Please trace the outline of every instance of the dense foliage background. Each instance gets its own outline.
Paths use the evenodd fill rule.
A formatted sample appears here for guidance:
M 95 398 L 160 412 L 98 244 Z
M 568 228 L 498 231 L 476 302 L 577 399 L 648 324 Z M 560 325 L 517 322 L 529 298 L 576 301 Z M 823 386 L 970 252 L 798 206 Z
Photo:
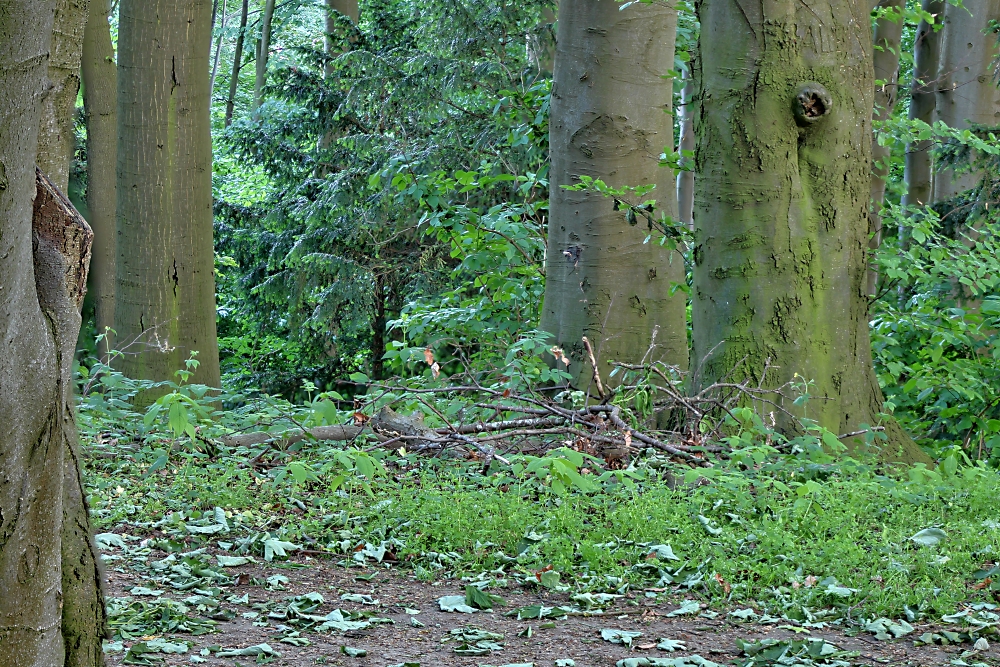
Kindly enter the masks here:
M 227 388 L 303 399 L 307 385 L 352 395 L 351 374 L 379 380 L 396 375 L 436 378 L 428 359 L 445 375 L 511 380 L 511 360 L 525 359 L 530 377 L 540 377 L 545 338 L 535 331 L 543 293 L 547 183 L 547 132 L 553 35 L 551 2 L 372 0 L 363 4 L 358 26 L 340 16 L 336 34 L 325 35 L 326 5 L 314 0 L 290 0 L 277 7 L 265 103 L 253 111 L 253 48 L 245 49 L 232 126 L 223 123 L 238 23 L 233 10 L 215 35 L 223 37 L 213 100 L 219 330 Z M 960 132 L 907 120 L 908 96 L 901 93 L 888 121 L 877 124 L 878 139 L 891 147 L 883 244 L 876 257 L 882 276 L 871 315 L 878 376 L 894 413 L 927 450 L 937 456 L 958 455 L 1000 462 L 1000 290 L 995 235 L 998 164 L 990 127 Z M 935 139 L 938 164 L 977 170 L 983 177 L 976 189 L 923 210 L 901 209 L 905 142 L 916 137 Z M 915 24 L 927 15 L 911 0 L 904 11 L 899 90 L 910 89 Z M 691 5 L 681 2 L 675 76 L 687 70 L 698 27 Z M 251 3 L 247 44 L 260 32 L 260 8 Z M 74 170 L 74 193 L 85 190 L 82 147 Z M 686 163 L 671 147 L 664 147 L 664 165 Z M 82 358 L 92 366 L 95 350 L 91 344 Z M 81 338 L 93 340 L 93 327 Z

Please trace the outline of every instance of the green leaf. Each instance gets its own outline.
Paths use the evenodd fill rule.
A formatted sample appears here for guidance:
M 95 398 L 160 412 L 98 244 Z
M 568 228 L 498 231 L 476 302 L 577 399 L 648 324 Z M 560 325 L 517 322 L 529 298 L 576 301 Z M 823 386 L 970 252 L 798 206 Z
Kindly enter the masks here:
M 468 605 L 481 610 L 488 610 L 493 608 L 493 601 L 490 595 L 476 587 L 471 585 L 466 585 L 465 589 L 466 593 L 465 601 Z
M 936 546 L 947 537 L 947 533 L 939 528 L 934 527 L 924 529 L 909 538 L 913 542 L 920 546 Z
M 621 630 L 606 628 L 600 631 L 602 639 L 614 644 L 619 644 L 627 646 L 631 646 L 633 639 L 642 636 L 642 632 Z

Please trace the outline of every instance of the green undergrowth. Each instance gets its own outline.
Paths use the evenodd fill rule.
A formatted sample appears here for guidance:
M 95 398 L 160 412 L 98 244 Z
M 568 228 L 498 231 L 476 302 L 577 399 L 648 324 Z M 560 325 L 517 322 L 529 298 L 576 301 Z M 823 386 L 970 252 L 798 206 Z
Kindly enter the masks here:
M 334 468 L 322 470 L 332 448 L 313 444 L 298 452 L 298 463 L 309 473 L 301 483 L 286 468 L 257 471 L 236 454 L 205 460 L 185 456 L 151 472 L 153 455 L 92 459 L 87 474 L 98 530 L 160 536 L 159 547 L 179 552 L 205 546 L 281 561 L 267 541 L 293 556 L 296 550 L 325 554 L 339 566 L 383 565 L 403 568 L 423 579 L 454 577 L 497 578 L 564 591 L 693 596 L 718 608 L 750 606 L 761 612 L 798 620 L 888 618 L 933 621 L 973 603 L 997 603 L 1000 553 L 999 474 L 985 467 L 910 470 L 906 476 L 887 475 L 855 462 L 821 466 L 787 457 L 748 468 L 731 465 L 671 476 L 654 454 L 639 458 L 624 477 L 578 468 L 582 480 L 595 480 L 590 487 L 552 487 L 559 467 L 519 473 L 497 463 L 484 475 L 478 463 L 404 455 L 374 457 L 369 479 L 346 478 Z M 555 453 L 570 469 L 577 460 L 571 455 Z

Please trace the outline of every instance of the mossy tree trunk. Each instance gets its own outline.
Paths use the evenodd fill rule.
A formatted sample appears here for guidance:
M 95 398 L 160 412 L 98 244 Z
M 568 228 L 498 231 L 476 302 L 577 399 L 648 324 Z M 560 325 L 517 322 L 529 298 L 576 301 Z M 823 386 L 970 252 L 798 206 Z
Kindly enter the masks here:
M 726 376 L 752 379 L 755 384 L 789 394 L 774 398 L 789 414 L 809 417 L 837 434 L 878 423 L 883 398 L 874 373 L 869 335 L 866 259 L 870 190 L 873 75 L 869 5 L 836 0 L 805 3 L 795 0 L 699 0 L 696 7 L 701 24 L 698 64 L 700 68 L 700 108 L 697 118 L 693 323 L 694 329 L 693 362 L 701 365 L 695 388 L 708 386 Z M 887 423 L 886 457 L 910 462 L 927 458 L 895 422 Z M 788 385 L 797 374 L 813 383 L 805 409 L 794 405 Z M 776 409 L 777 425 L 788 433 L 797 431 L 796 421 Z
M 550 212 L 545 291 L 541 328 L 554 334 L 556 343 L 566 351 L 577 387 L 587 388 L 593 371 L 580 339 L 586 335 L 593 344 L 602 376 L 607 380 L 613 361 L 637 363 L 646 355 L 656 329 L 656 350 L 649 358 L 685 367 L 688 359 L 684 292 L 670 296 L 671 284 L 685 281 L 682 256 L 660 245 L 655 233 L 649 243 L 643 243 L 649 233 L 645 224 L 629 225 L 623 211 L 615 211 L 613 201 L 593 192 L 569 192 L 560 186 L 574 184 L 582 174 L 615 186 L 657 184 L 653 196 L 666 213 L 676 218 L 676 201 L 672 171 L 658 166 L 660 153 L 673 147 L 671 107 L 673 54 L 677 14 L 671 6 L 634 4 L 621 12 L 618 4 L 604 0 L 560 0 L 550 127 Z
M 887 12 L 877 20 L 873 37 L 873 64 L 876 83 L 874 94 L 874 120 L 883 121 L 890 117 L 898 97 L 898 81 L 902 30 L 904 22 L 902 14 L 905 5 L 904 0 L 882 0 L 878 6 Z M 882 231 L 881 209 L 884 202 L 886 184 L 889 168 L 890 146 L 881 146 L 873 135 L 872 148 L 871 208 L 869 215 L 870 250 L 875 251 L 881 245 Z M 875 296 L 877 292 L 878 273 L 876 267 L 870 262 L 868 276 L 868 295 Z
M 121 370 L 131 377 L 156 380 L 172 379 L 191 353 L 197 350 L 200 366 L 191 381 L 218 387 L 220 380 L 215 310 L 212 187 L 212 149 L 209 120 L 209 59 L 211 4 L 210 0 L 123 0 L 120 10 L 118 113 L 117 248 L 116 328 L 120 348 L 131 345 L 121 363 Z
M 10 0 L 0 14 L 0 277 L 0 329 L 7 352 L 0 361 L 0 564 L 0 665 L 27 667 L 98 667 L 103 664 L 102 640 L 105 627 L 103 594 L 81 479 L 73 407 L 72 362 L 80 326 L 79 310 L 84 294 L 92 233 L 84 220 L 51 181 L 35 168 L 55 3 L 36 0 Z
M 992 21 L 1000 21 L 1000 0 L 968 0 L 960 7 L 949 5 L 945 6 L 936 101 L 935 118 L 952 127 L 963 129 L 975 124 L 993 127 L 1000 125 L 1000 91 L 994 78 L 994 65 L 998 57 L 997 35 L 990 27 Z M 950 170 L 935 173 L 933 199 L 937 201 L 946 199 L 976 186 L 982 174 L 974 172 L 955 174 Z
M 48 76 L 52 87 L 45 96 L 39 131 L 37 165 L 54 182 L 61 192 L 68 192 L 69 170 L 75 146 L 74 118 L 75 106 L 80 87 L 80 69 L 85 27 L 89 11 L 89 0 L 57 0 L 48 67 Z
M 91 272 L 91 290 L 94 294 L 96 326 L 99 334 L 114 326 L 116 239 L 117 92 L 117 72 L 108 18 L 111 10 L 111 0 L 91 0 L 90 13 L 84 34 L 82 69 L 84 85 L 84 102 L 87 133 L 87 206 L 95 236 Z

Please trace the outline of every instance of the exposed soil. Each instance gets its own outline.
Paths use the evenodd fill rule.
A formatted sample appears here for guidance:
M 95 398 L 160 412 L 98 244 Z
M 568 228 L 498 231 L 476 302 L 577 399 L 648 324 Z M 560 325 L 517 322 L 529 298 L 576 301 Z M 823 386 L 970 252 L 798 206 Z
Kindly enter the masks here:
M 162 655 L 165 665 L 189 665 L 203 647 L 245 647 L 265 642 L 282 654 L 268 664 L 298 666 L 322 664 L 383 667 L 406 662 L 429 666 L 468 667 L 532 662 L 537 667 L 552 667 L 556 660 L 572 658 L 578 667 L 611 666 L 624 657 L 685 657 L 695 654 L 725 666 L 741 656 L 735 639 L 820 637 L 844 650 L 860 652 L 856 665 L 946 666 L 969 646 L 912 646 L 912 637 L 937 628 L 922 624 L 911 637 L 895 641 L 877 641 L 869 633 L 850 637 L 835 627 L 794 632 L 774 625 L 736 623 L 722 613 L 713 619 L 685 617 L 665 618 L 677 605 L 643 597 L 619 599 L 600 616 L 574 616 L 561 620 L 518 620 L 503 615 L 503 611 L 540 603 L 549 606 L 568 604 L 567 595 L 528 591 L 514 586 L 498 591 L 507 601 L 507 606 L 497 611 L 469 614 L 440 612 L 437 601 L 441 596 L 465 594 L 462 581 L 423 582 L 391 568 L 346 569 L 327 561 L 299 557 L 301 569 L 249 566 L 240 569 L 240 583 L 226 589 L 226 594 L 249 594 L 250 604 L 313 592 L 321 593 L 326 601 L 318 612 L 324 614 L 338 607 L 345 610 L 368 609 L 395 622 L 345 634 L 302 633 L 312 644 L 300 647 L 281 643 L 277 620 L 262 626 L 265 616 L 254 620 L 242 617 L 250 606 L 223 604 L 237 614 L 235 620 L 219 622 L 220 632 L 201 636 L 171 635 L 194 643 L 187 655 Z M 449 630 L 468 625 L 503 634 L 503 650 L 479 658 L 455 655 L 456 641 L 442 642 Z M 109 595 L 126 596 L 131 587 L 148 583 L 140 574 L 109 568 Z M 642 632 L 630 648 L 601 640 L 602 628 Z M 272 591 L 250 581 L 281 573 L 290 580 L 283 590 Z M 253 665 L 255 657 L 219 658 L 206 655 L 204 665 Z M 660 637 L 686 642 L 686 650 L 670 653 L 654 649 Z M 378 606 L 356 604 L 339 599 L 342 593 L 367 594 L 379 600 Z M 995 643 L 975 660 L 1000 664 L 1000 654 Z M 340 653 L 342 645 L 366 650 L 366 657 L 349 657 Z M 110 656 L 109 665 L 122 665 L 123 652 Z M 531 637 L 518 636 L 531 627 Z M 376 574 L 369 582 L 357 578 Z M 416 627 L 410 619 L 416 619 L 424 627 Z

